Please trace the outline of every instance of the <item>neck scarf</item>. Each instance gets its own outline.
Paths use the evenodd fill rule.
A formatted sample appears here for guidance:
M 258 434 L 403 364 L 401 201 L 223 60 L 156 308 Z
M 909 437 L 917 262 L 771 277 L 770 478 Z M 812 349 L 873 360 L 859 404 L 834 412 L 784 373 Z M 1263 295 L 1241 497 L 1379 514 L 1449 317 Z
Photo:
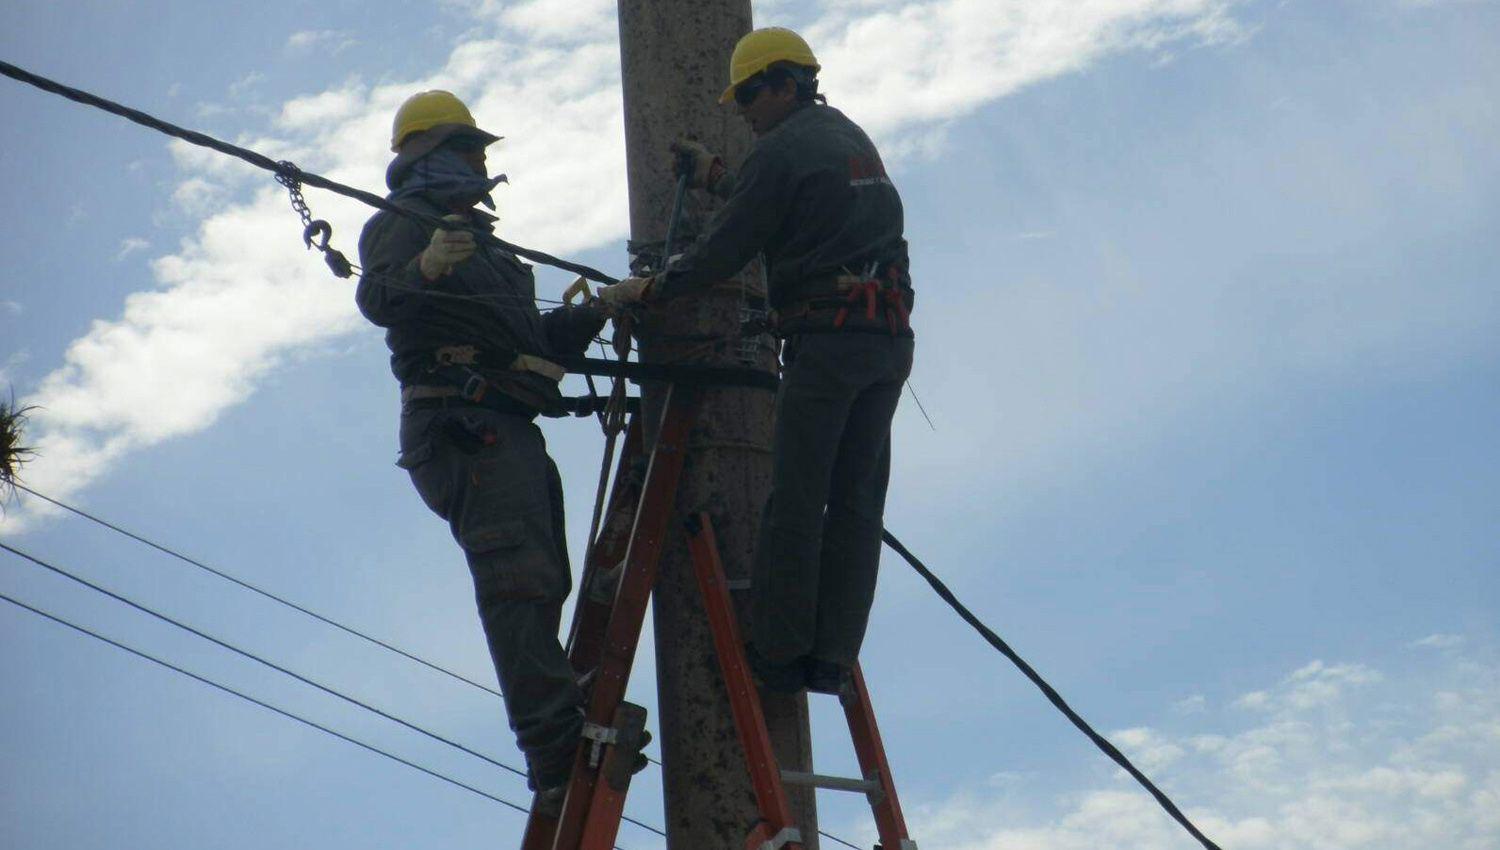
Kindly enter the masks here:
M 456 203 L 481 203 L 492 210 L 496 208 L 491 192 L 497 185 L 509 179 L 503 174 L 490 178 L 476 173 L 471 165 L 458 153 L 441 146 L 412 164 L 402 177 L 400 187 L 389 197 L 396 202 L 417 194 L 425 194 L 444 206 Z

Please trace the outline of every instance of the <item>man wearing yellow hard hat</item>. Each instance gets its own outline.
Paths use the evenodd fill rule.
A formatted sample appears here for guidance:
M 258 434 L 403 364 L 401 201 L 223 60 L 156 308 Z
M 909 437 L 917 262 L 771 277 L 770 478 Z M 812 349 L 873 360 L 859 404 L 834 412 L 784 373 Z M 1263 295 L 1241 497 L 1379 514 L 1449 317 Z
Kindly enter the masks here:
M 363 274 L 355 296 L 360 310 L 373 323 L 385 328 L 393 372 L 402 387 L 398 466 L 406 469 L 425 504 L 447 521 L 469 564 L 481 620 L 514 732 L 529 764 L 541 807 L 565 788 L 582 725 L 581 695 L 558 637 L 561 607 L 571 587 L 560 478 L 534 417 L 562 414 L 558 381 L 563 371 L 547 360 L 551 354 L 581 354 L 605 321 L 599 307 L 563 307 L 542 315 L 536 308 L 532 269 L 506 250 L 478 242 L 470 229 L 429 228 L 407 217 L 381 211 L 366 223 L 359 246 Z M 505 177 L 487 175 L 485 148 L 501 138 L 479 128 L 466 105 L 450 92 L 434 90 L 412 95 L 395 115 L 387 180 L 391 200 L 409 209 L 487 232 L 498 219 L 475 206 L 495 207 L 490 194 Z
M 867 134 L 818 94 L 819 64 L 807 42 L 790 30 L 772 27 L 753 31 L 737 42 L 721 103 L 733 103 L 757 139 L 737 174 L 701 145 L 683 140 L 673 146 L 690 165 L 691 183 L 726 199 L 702 238 L 656 278 L 630 278 L 599 293 L 611 306 L 643 301 L 653 309 L 669 309 L 670 300 L 736 274 L 756 253 L 763 254 L 768 276 L 768 297 L 783 347 L 783 379 L 776 403 L 772 491 L 764 512 L 753 575 L 749 659 L 764 684 L 772 689 L 838 691 L 862 644 L 873 599 L 890 465 L 890 424 L 912 364 L 914 341 L 908 317 L 913 301 L 901 200 Z

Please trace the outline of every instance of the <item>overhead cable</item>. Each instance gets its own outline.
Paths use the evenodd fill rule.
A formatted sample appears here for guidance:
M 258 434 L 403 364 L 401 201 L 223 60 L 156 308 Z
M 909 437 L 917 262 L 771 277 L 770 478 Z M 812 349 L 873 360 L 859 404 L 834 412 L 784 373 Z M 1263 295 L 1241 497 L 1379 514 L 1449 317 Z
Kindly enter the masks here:
M 525 814 L 529 814 L 528 808 L 496 796 L 390 753 L 252 696 L 156 657 L 55 615 L 39 609 L 0 592 L 0 599 L 45 618 L 219 690 L 298 722 L 366 749 Z
M 300 182 L 328 190 L 376 208 L 409 218 L 435 228 L 459 229 L 458 225 L 395 203 L 378 195 L 342 184 L 314 173 L 302 171 L 289 163 L 280 163 L 256 151 L 231 144 L 203 133 L 187 129 L 110 100 L 38 75 L 7 62 L 0 61 L 0 74 L 79 103 L 97 108 L 172 137 L 231 156 L 274 174 L 294 177 Z M 480 228 L 470 228 L 478 240 L 539 263 L 568 271 L 600 283 L 613 284 L 619 280 L 596 269 L 505 241 Z
M 1221 850 L 1218 846 L 1204 835 L 1157 786 L 1120 751 L 1074 711 L 1055 689 L 1047 682 L 1001 638 L 960 602 L 948 587 L 939 579 L 888 530 L 883 530 L 883 540 L 891 549 L 899 554 L 929 583 L 939 596 L 1038 687 L 1052 704 L 1059 710 L 1102 751 L 1126 771 L 1152 795 L 1164 810 L 1208 850 Z
M 380 716 L 402 726 L 523 778 L 527 776 L 526 771 L 504 763 L 492 757 L 366 703 L 264 658 L 158 612 L 144 605 L 0 541 L 0 548 L 97 592 L 230 651 L 297 680 L 330 695 Z
M 15 487 L 33 496 L 206 572 L 312 618 L 478 689 L 498 697 L 503 695 L 500 691 L 330 618 L 205 563 L 76 507 L 39 492 L 16 481 Z
M 503 693 L 442 666 L 339 622 L 216 568 L 81 509 L 35 490 L 19 482 L 14 482 L 16 488 L 85 519 L 248 590 L 321 622 L 367 641 L 375 645 L 497 697 L 503 697 Z M 661 766 L 660 761 L 648 755 L 649 762 Z
M 0 548 L 89 588 L 119 601 L 153 617 L 182 629 L 242 656 L 255 661 L 332 695 L 493 765 L 525 778 L 526 773 L 371 706 L 318 683 L 179 622 L 115 593 L 72 574 L 67 571 L 0 541 Z M 109 639 L 93 635 L 115 645 L 226 691 L 298 720 L 302 719 L 253 698 L 151 657 Z M 622 815 L 623 820 L 659 835 L 666 835 L 660 829 L 631 817 Z M 1 598 L 53 619 L 57 619 L 1 594 Z M 341 738 L 368 748 L 375 749 L 331 730 L 323 729 Z M 491 798 L 528 813 L 530 810 L 497 798 Z M 65 625 L 85 631 L 81 628 L 60 620 Z M 425 772 L 432 772 L 415 765 L 409 765 Z M 454 782 L 462 787 L 469 788 L 460 783 Z M 317 725 L 305 720 L 309 725 Z

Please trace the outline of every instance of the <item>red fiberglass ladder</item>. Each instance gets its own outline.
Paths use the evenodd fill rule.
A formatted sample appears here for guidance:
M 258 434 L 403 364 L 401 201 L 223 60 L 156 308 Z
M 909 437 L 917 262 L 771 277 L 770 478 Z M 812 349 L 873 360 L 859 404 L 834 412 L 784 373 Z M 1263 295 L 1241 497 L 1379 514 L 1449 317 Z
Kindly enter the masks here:
M 662 550 L 674 516 L 677 486 L 701 394 L 698 388 L 676 384 L 669 390 L 658 434 L 643 475 L 638 466 L 643 449 L 641 416 L 632 419 L 616 471 L 607 516 L 586 564 L 568 642 L 569 658 L 586 691 L 585 725 L 565 799 L 556 817 L 532 808 L 521 850 L 612 850 L 617 835 L 632 773 L 643 739 L 646 710 L 623 699 Z M 802 850 L 805 844 L 792 816 L 784 786 L 797 785 L 863 793 L 870 803 L 883 850 L 917 850 L 909 837 L 860 667 L 839 694 L 863 777 L 856 779 L 780 770 L 775 760 L 759 697 L 749 673 L 711 522 L 705 513 L 686 518 L 689 547 L 761 818 L 744 842 L 746 850 Z

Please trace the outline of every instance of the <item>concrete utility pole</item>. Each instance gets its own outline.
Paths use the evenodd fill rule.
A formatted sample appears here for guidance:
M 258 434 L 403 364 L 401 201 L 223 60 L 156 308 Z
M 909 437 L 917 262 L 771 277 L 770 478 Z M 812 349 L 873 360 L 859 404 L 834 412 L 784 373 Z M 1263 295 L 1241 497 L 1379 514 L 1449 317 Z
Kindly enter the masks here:
M 664 241 L 675 189 L 668 146 L 675 137 L 691 135 L 736 165 L 752 143 L 747 125 L 716 99 L 727 82 L 728 59 L 736 41 L 751 29 L 750 0 L 618 0 L 632 241 L 636 246 Z M 758 814 L 683 537 L 679 535 L 664 553 L 653 604 L 668 850 L 702 850 L 740 847 Z M 748 577 L 761 508 L 769 489 L 772 394 L 755 389 L 718 389 L 706 392 L 676 501 L 679 516 L 706 510 L 713 517 L 726 573 L 731 582 Z M 742 303 L 764 301 L 759 265 L 701 296 L 673 300 L 669 309 L 653 310 L 639 332 L 643 362 L 689 362 L 774 368 L 775 351 L 763 336 L 744 351 L 735 341 Z M 780 766 L 786 769 L 812 770 L 806 697 L 762 696 Z M 702 192 L 688 192 L 677 246 L 688 245 L 720 202 Z M 787 789 L 806 847 L 817 848 L 816 806 L 810 789 Z M 661 404 L 663 388 L 646 388 L 647 408 Z M 704 343 L 706 334 L 729 340 L 723 344 Z

